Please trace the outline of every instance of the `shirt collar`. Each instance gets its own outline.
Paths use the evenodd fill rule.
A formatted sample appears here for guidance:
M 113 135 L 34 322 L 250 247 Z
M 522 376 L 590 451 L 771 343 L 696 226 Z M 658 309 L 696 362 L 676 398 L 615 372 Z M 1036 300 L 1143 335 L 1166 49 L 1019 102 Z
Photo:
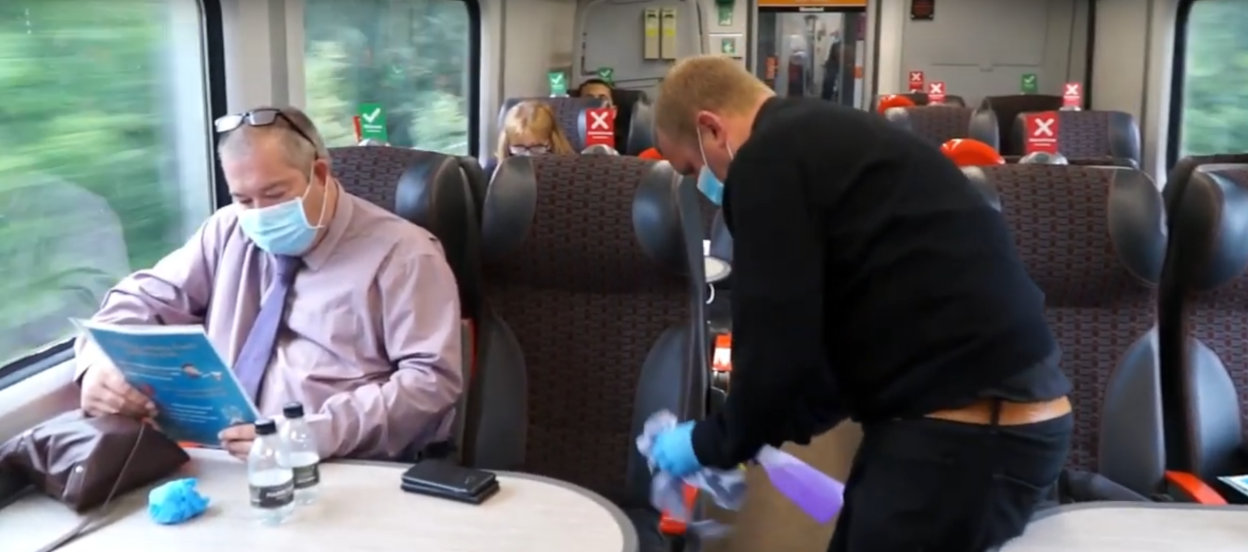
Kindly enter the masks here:
M 330 257 L 351 223 L 354 205 L 350 196 L 337 180 L 333 179 L 332 181 L 338 192 L 337 203 L 326 233 L 323 239 L 310 251 L 302 256 L 305 266 L 313 271 L 319 269 Z

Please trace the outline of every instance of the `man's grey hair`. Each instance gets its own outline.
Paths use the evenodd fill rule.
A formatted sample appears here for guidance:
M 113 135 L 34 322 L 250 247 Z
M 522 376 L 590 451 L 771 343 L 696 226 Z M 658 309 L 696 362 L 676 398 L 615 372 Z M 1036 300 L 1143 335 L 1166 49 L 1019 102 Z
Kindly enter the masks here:
M 287 161 L 293 166 L 306 170 L 317 157 L 329 160 L 328 149 L 315 125 L 305 113 L 294 107 L 273 108 L 267 107 L 259 107 L 254 110 L 271 109 L 278 109 L 283 117 L 277 117 L 273 124 L 259 127 L 249 125 L 245 122 L 238 128 L 225 134 L 218 143 L 218 152 L 221 157 L 244 155 L 254 149 L 259 138 L 265 136 L 276 136 L 285 151 Z M 291 127 L 292 123 L 310 139 L 312 144 Z

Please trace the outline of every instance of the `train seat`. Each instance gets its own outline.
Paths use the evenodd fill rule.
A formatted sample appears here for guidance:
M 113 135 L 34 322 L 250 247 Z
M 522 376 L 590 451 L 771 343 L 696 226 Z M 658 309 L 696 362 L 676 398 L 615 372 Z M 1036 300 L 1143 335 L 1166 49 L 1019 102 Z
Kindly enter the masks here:
M 506 113 L 517 104 L 526 101 L 533 100 L 542 102 L 550 106 L 555 115 L 557 124 L 567 137 L 574 151 L 579 152 L 585 148 L 586 140 L 585 110 L 604 106 L 603 100 L 596 98 L 562 97 L 521 97 L 507 99 L 503 102 L 498 114 L 498 127 L 502 128 Z M 621 123 L 617 121 L 617 129 Z
M 1062 107 L 1063 100 L 1062 96 L 1039 94 L 1015 94 L 999 96 L 986 96 L 981 103 L 981 108 L 991 110 L 995 113 L 999 127 L 999 134 L 1001 142 L 999 150 L 1002 155 L 1022 155 L 1024 151 L 1024 146 L 1013 133 L 1012 125 L 1019 113 L 1030 112 L 1056 111 Z
M 645 419 L 659 409 L 669 409 L 683 420 L 705 417 L 709 367 L 708 352 L 696 345 L 706 340 L 701 239 L 694 187 L 682 185 L 668 162 L 643 160 L 634 157 L 589 155 L 508 158 L 500 165 L 487 192 L 482 229 L 488 312 L 481 331 L 484 355 L 481 361 L 482 409 L 474 414 L 480 451 L 490 447 L 488 466 L 524 470 L 576 483 L 614 500 L 633 518 L 646 550 L 665 549 L 658 514 L 649 506 L 650 472 L 633 445 Z M 491 347 L 489 341 L 504 341 L 507 346 Z
M 1157 377 L 1154 287 L 1159 278 L 1165 246 L 1161 197 L 1147 174 L 1131 169 L 1104 169 L 1048 165 L 1003 165 L 969 168 L 965 171 L 995 192 L 1029 274 L 1045 295 L 1046 315 L 1061 350 L 1062 367 L 1073 384 L 1075 429 L 1068 467 L 1098 473 L 1145 496 L 1153 494 L 1163 479 L 1162 426 L 1155 382 Z
M 1166 181 L 1162 189 L 1162 193 L 1169 213 L 1171 204 L 1181 193 L 1181 188 L 1186 185 L 1194 170 L 1201 165 L 1210 164 L 1248 164 L 1248 152 L 1243 153 L 1222 153 L 1198 156 L 1186 156 L 1178 160 L 1168 173 Z
M 969 138 L 983 142 L 996 149 L 999 143 L 998 124 L 992 111 L 948 105 L 934 106 L 899 107 L 887 109 L 884 113 L 886 119 L 923 137 L 938 146 L 952 139 Z
M 902 93 L 900 94 L 882 95 L 876 98 L 875 104 L 878 105 L 881 99 L 885 96 L 901 96 L 909 99 L 917 106 L 925 106 L 929 105 L 929 98 L 927 94 L 923 93 Z M 943 105 L 961 107 L 966 107 L 964 99 L 958 95 L 946 95 Z
M 464 155 L 456 157 L 467 179 L 470 190 L 472 194 L 476 210 L 479 215 L 483 206 L 485 193 L 488 186 L 489 179 L 491 175 L 486 174 L 484 169 L 476 157 Z
M 438 237 L 458 284 L 466 347 L 465 380 L 470 388 L 475 373 L 475 359 L 481 354 L 475 334 L 483 305 L 480 268 L 479 217 L 461 158 L 435 152 L 384 146 L 357 146 L 330 148 L 333 173 L 347 191 L 395 213 L 406 220 L 425 228 Z M 465 391 L 457 411 L 457 456 L 467 462 L 471 453 L 464 445 L 465 420 L 472 397 Z
M 1067 158 L 1070 165 L 1117 166 L 1139 168 L 1141 153 L 1139 129 L 1133 115 L 1120 111 L 1056 111 L 1058 119 L 1058 151 Z M 1025 118 L 1029 113 L 1020 113 L 1014 118 L 1012 134 L 1013 143 L 1023 144 L 1027 130 Z
M 652 113 L 650 101 L 644 91 L 615 88 L 612 91 L 612 100 L 618 110 L 617 123 L 628 123 L 616 125 L 616 149 L 625 155 L 637 155 L 647 149 L 653 147 L 652 128 Z
M 1185 181 L 1171 181 L 1169 186 L 1180 186 L 1170 207 L 1170 242 L 1162 279 L 1160 303 L 1163 382 L 1169 392 L 1164 399 L 1166 417 L 1170 427 L 1168 448 L 1174 469 L 1193 473 L 1209 484 L 1217 476 L 1241 474 L 1248 471 L 1248 458 L 1245 454 L 1243 429 L 1248 422 L 1248 340 L 1248 228 L 1243 222 L 1248 213 L 1248 164 L 1207 164 L 1196 167 Z M 1245 497 L 1219 484 L 1214 484 L 1228 500 L 1245 503 Z

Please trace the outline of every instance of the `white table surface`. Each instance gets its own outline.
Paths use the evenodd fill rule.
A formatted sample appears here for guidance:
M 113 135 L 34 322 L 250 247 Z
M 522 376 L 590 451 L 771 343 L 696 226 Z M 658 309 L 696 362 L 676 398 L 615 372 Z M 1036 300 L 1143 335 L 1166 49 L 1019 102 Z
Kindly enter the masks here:
M 1001 548 L 1001 552 L 1187 552 L 1242 552 L 1248 549 L 1248 506 L 1206 506 L 1194 504 L 1129 502 L 1097 502 L 1061 506 L 1038 513 L 1022 536 L 1011 541 Z
M 334 462 L 323 464 L 320 497 L 316 504 L 298 508 L 291 520 L 276 528 L 258 524 L 250 509 L 244 464 L 218 451 L 191 450 L 192 459 L 176 477 L 197 476 L 200 492 L 211 500 L 207 513 L 181 525 L 163 526 L 151 521 L 146 511 L 147 490 L 135 491 L 116 501 L 108 524 L 62 547 L 63 552 L 214 551 L 246 550 L 306 552 L 316 550 L 455 552 L 516 551 L 637 552 L 638 536 L 622 511 L 599 496 L 578 486 L 539 476 L 507 472 L 499 472 L 500 492 L 478 506 L 402 492 L 398 484 L 407 465 L 371 462 Z M 0 552 L 33 552 L 71 529 L 80 518 L 66 507 L 42 495 L 31 494 L 0 511 Z

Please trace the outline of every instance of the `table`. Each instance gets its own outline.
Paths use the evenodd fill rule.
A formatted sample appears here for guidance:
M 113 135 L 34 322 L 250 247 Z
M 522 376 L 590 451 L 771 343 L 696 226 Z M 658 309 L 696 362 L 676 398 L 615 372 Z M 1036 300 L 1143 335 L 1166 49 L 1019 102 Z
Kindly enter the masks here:
M 1039 512 L 1022 535 L 1003 546 L 999 552 L 1074 552 L 1085 551 L 1108 552 L 1166 552 L 1183 551 L 1218 552 L 1242 551 L 1248 549 L 1248 506 L 1207 506 L 1195 504 L 1134 502 L 1096 502 L 1066 505 Z
M 200 517 L 180 525 L 162 526 L 151 521 L 146 512 L 146 491 L 133 492 L 115 502 L 109 524 L 66 545 L 62 552 L 97 552 L 162 550 L 183 552 L 244 550 L 306 552 L 319 550 L 453 552 L 517 551 L 638 552 L 638 534 L 621 510 L 596 494 L 566 482 L 529 474 L 498 472 L 500 491 L 480 507 L 400 491 L 400 476 L 406 465 L 380 462 L 341 461 L 322 464 L 319 502 L 298 508 L 291 520 L 278 527 L 263 526 L 255 521 L 249 505 L 244 464 L 219 451 L 191 450 L 192 459 L 176 477 L 198 476 L 200 492 L 210 499 L 209 510 Z M 0 550 L 7 552 L 33 552 L 75 526 L 78 516 L 48 497 L 32 494 L 0 511 Z

